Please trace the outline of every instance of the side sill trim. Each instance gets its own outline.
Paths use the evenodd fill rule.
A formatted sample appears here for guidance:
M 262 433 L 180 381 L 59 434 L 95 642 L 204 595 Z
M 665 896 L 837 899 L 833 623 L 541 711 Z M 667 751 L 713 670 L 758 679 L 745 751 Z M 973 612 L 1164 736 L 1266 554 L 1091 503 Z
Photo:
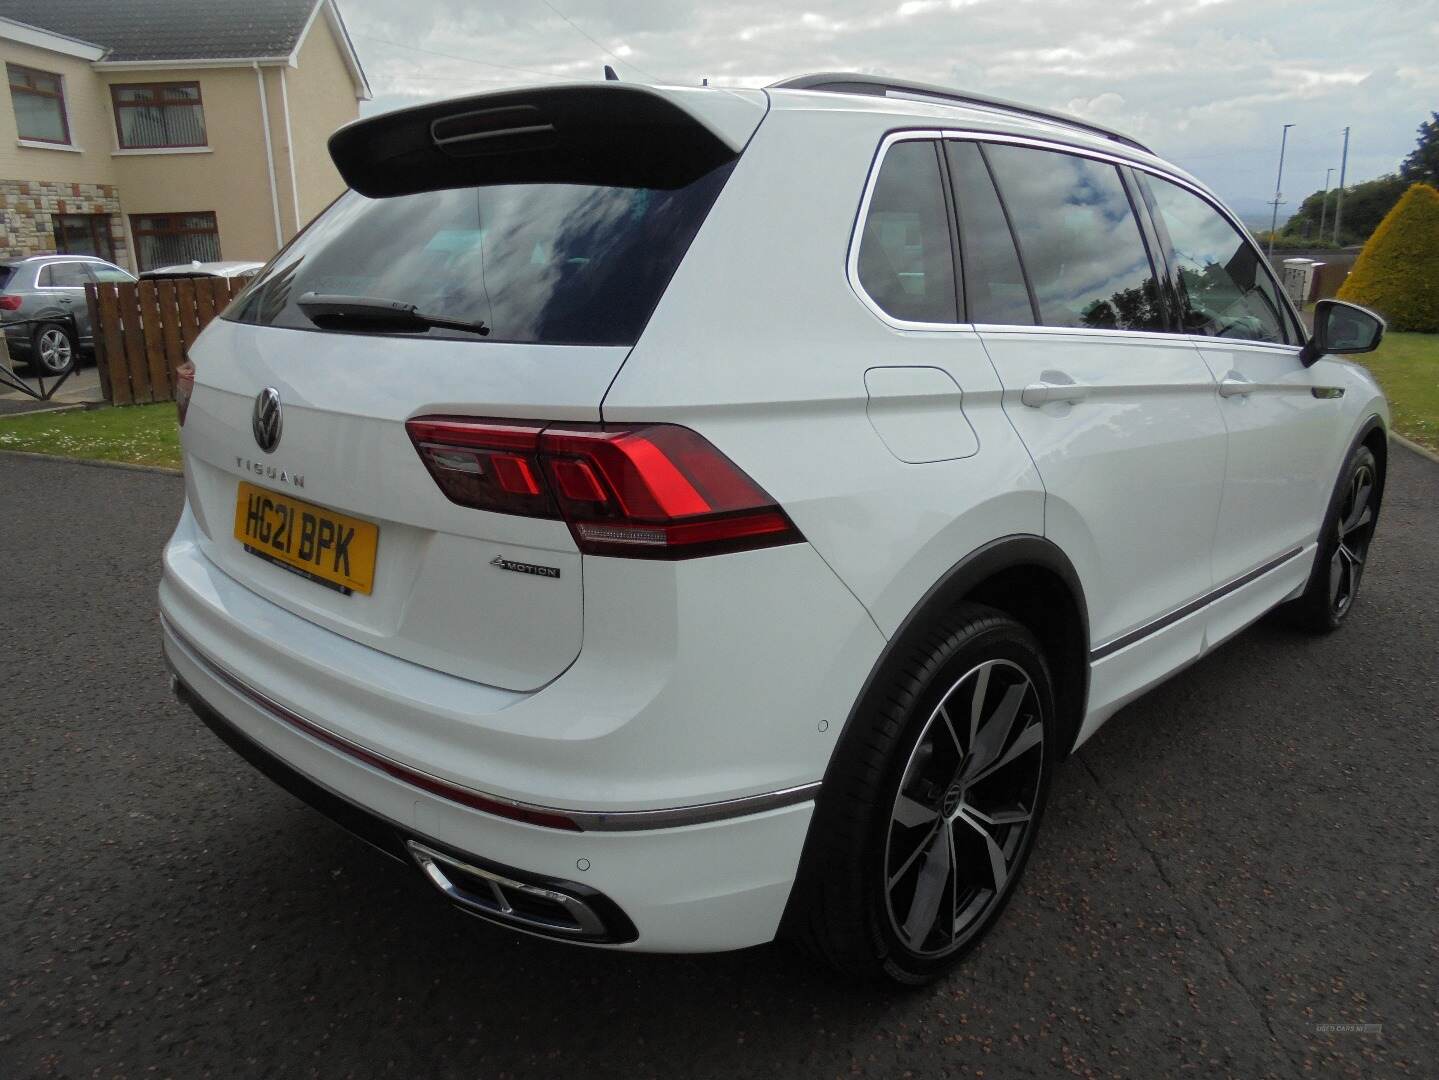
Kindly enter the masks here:
M 276 721 L 356 760 L 440 798 L 511 820 L 520 819 L 536 826 L 598 832 L 622 832 L 684 827 L 751 815 L 815 800 L 822 784 L 818 782 L 716 802 L 650 810 L 620 811 L 575 810 L 527 803 L 465 787 L 420 771 L 353 742 L 279 703 L 217 663 L 186 638 L 162 613 L 159 620 L 165 633 L 192 662 Z M 573 825 L 559 823 L 566 818 Z
M 1302 553 L 1303 547 L 1296 547 L 1165 614 L 1156 619 L 1097 646 L 1090 653 L 1091 664 L 1131 645 L 1194 613 L 1283 565 Z

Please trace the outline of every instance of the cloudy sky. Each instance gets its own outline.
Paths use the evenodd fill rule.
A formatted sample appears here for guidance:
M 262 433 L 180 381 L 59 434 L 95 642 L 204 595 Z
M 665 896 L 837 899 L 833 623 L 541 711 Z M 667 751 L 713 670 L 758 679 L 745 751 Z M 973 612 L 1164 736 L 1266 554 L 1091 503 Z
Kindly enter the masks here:
M 1274 188 L 1281 124 L 1292 122 L 1283 186 L 1291 208 L 1339 165 L 1343 127 L 1351 126 L 1349 182 L 1389 173 L 1414 144 L 1415 129 L 1439 104 L 1439 0 L 803 0 L 799 4 L 744 0 L 339 0 L 376 95 L 365 111 L 379 111 L 430 99 L 515 85 L 597 77 L 608 62 L 627 80 L 760 86 L 790 75 L 821 70 L 859 71 L 937 82 L 1069 111 L 1127 131 L 1209 182 L 1245 217 L 1261 216 Z

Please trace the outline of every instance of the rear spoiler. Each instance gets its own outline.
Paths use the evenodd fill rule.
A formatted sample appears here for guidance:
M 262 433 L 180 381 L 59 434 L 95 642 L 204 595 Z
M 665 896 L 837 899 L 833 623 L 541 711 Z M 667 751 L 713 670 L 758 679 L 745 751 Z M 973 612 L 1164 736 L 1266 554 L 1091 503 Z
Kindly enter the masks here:
M 673 189 L 736 159 L 767 110 L 767 96 L 760 92 L 663 88 L 609 81 L 551 87 L 534 87 L 473 96 L 407 108 L 356 121 L 336 131 L 328 140 L 330 155 L 345 182 L 360 194 L 376 198 L 459 187 L 541 182 Z

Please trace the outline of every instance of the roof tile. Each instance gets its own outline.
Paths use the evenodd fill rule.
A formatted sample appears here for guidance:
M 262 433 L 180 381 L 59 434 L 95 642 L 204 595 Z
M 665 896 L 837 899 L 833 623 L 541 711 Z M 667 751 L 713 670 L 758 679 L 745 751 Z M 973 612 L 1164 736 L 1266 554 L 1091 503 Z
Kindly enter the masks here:
M 84 0 L 0 0 L 0 16 L 105 47 L 111 51 L 103 58 L 108 61 L 185 60 L 280 57 L 290 54 L 318 0 Z

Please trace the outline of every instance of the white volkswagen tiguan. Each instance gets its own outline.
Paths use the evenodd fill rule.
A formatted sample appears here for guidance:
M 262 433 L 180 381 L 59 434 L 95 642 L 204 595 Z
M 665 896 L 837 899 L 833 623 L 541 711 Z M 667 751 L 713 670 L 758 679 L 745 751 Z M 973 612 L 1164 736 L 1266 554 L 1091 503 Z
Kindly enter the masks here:
M 937 88 L 832 74 L 743 91 L 607 83 L 524 89 L 426 105 L 362 120 L 333 135 L 329 150 L 350 189 L 272 261 L 193 346 L 180 401 L 187 497 L 159 585 L 165 649 L 178 692 L 227 743 L 279 782 L 424 874 L 459 909 L 521 931 L 588 945 L 655 951 L 726 951 L 789 935 L 848 973 L 919 983 L 942 972 L 981 938 L 1015 888 L 1038 829 L 1054 767 L 1122 706 L 1282 603 L 1311 630 L 1340 627 L 1354 603 L 1383 494 L 1389 410 L 1371 377 L 1335 355 L 1374 348 L 1384 324 L 1361 308 L 1321 301 L 1312 337 L 1245 230 L 1203 185 L 1126 136 L 1057 114 Z

